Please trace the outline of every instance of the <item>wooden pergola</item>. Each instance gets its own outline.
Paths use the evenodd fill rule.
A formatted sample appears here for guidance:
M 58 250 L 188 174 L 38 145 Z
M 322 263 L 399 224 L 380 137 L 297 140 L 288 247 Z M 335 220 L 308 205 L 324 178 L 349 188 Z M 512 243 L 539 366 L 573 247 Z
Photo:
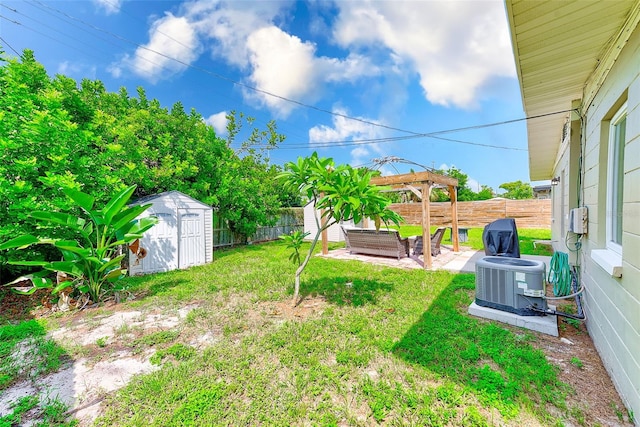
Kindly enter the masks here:
M 457 192 L 458 180 L 454 178 L 427 171 L 404 174 L 375 177 L 371 179 L 371 184 L 379 186 L 391 186 L 394 188 L 405 188 L 413 192 L 421 200 L 422 206 L 422 219 L 423 239 L 424 269 L 431 269 L 432 265 L 430 229 L 431 221 L 429 198 L 431 187 L 435 185 L 444 186 L 448 187 L 451 201 L 452 234 L 453 248 L 455 252 L 459 251 L 458 221 L 457 210 Z
M 424 270 L 431 269 L 432 265 L 430 226 L 431 222 L 429 198 L 431 187 L 435 185 L 448 187 L 451 201 L 452 234 L 453 248 L 455 252 L 459 251 L 458 221 L 457 210 L 457 192 L 458 180 L 454 178 L 435 173 L 428 171 L 405 174 L 375 177 L 371 179 L 370 183 L 379 186 L 390 186 L 396 190 L 405 189 L 411 191 L 421 200 L 422 206 L 422 214 L 423 244 L 424 266 Z M 328 247 L 327 230 L 323 230 L 321 237 L 322 254 L 328 254 Z M 324 226 L 324 216 L 322 220 Z

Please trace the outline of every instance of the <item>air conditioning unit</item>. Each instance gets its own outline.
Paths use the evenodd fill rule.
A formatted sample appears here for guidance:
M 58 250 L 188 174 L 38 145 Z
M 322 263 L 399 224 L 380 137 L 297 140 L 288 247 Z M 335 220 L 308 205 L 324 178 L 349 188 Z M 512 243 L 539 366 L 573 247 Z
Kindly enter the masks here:
M 488 256 L 479 260 L 476 264 L 476 304 L 482 306 L 509 312 L 524 316 L 545 315 L 539 311 L 533 310 L 533 308 L 543 311 L 547 310 L 546 299 L 543 298 L 545 294 L 545 278 L 546 268 L 544 262 L 519 258 Z

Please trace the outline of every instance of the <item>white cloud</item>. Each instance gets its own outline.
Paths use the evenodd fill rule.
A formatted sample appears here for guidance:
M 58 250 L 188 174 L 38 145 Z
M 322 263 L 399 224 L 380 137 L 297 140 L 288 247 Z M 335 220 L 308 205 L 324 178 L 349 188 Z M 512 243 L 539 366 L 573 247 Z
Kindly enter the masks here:
M 318 58 L 315 65 L 318 70 L 318 74 L 326 76 L 325 80 L 331 82 L 354 81 L 360 78 L 378 75 L 383 72 L 381 68 L 373 63 L 370 58 L 360 54 L 350 53 L 345 60 L 324 57 Z
M 309 130 L 309 141 L 313 144 L 325 144 L 337 141 L 345 141 L 367 139 L 372 139 L 380 137 L 380 127 L 369 124 L 364 121 L 378 123 L 374 120 L 366 119 L 357 117 L 363 121 L 348 119 L 344 116 L 348 115 L 347 111 L 341 108 L 333 108 L 332 122 L 333 126 L 320 125 L 314 127 Z
M 185 14 L 195 25 L 199 34 L 204 38 L 213 42 L 209 47 L 215 56 L 223 58 L 229 63 L 244 69 L 249 66 L 249 52 L 246 46 L 247 40 L 252 33 L 272 25 L 274 21 L 285 10 L 288 3 L 282 2 L 263 1 L 250 3 L 244 2 L 194 1 L 186 5 Z
M 359 146 L 351 150 L 350 155 L 351 153 L 351 164 L 354 166 L 358 166 L 366 164 L 371 160 L 371 153 L 365 146 Z
M 380 156 L 385 154 L 381 144 L 368 142 L 356 143 L 360 140 L 369 140 L 382 137 L 381 128 L 364 122 L 364 121 L 376 123 L 376 120 L 361 118 L 363 121 L 348 119 L 342 116 L 348 115 L 346 110 L 336 107 L 333 111 L 334 115 L 332 121 L 332 126 L 320 125 L 313 127 L 309 130 L 309 141 L 311 145 L 330 148 L 339 147 L 340 145 L 331 143 L 355 141 L 356 147 L 351 150 L 351 164 L 357 166 L 369 163 L 374 155 Z
M 507 24 L 502 1 L 459 2 L 339 2 L 340 11 L 334 30 L 334 38 L 344 48 L 355 48 L 359 47 L 373 49 L 387 48 L 413 65 L 420 76 L 420 83 L 425 92 L 426 99 L 435 104 L 471 108 L 477 106 L 479 91 L 491 78 L 504 76 L 515 77 L 515 71 Z
M 73 72 L 77 71 L 77 67 L 73 64 L 72 64 L 68 61 L 64 61 L 58 65 L 58 71 L 56 71 L 60 74 L 67 75 Z
M 329 85 L 355 82 L 366 77 L 379 76 L 383 77 L 370 83 L 371 93 L 388 100 L 378 105 L 387 115 L 400 111 L 406 101 L 409 79 L 418 76 L 426 99 L 435 104 L 472 109 L 478 105 L 481 92 L 496 77 L 516 77 L 503 3 L 499 0 L 475 1 L 439 1 L 409 2 L 347 1 L 334 3 L 338 13 L 334 18 L 330 8 L 312 2 L 310 15 L 316 36 L 323 37 L 331 29 L 334 42 L 344 49 L 339 55 L 329 56 L 319 54 L 315 43 L 287 32 L 286 25 L 293 20 L 294 1 L 225 2 L 218 0 L 193 0 L 185 3 L 173 14 L 168 13 L 151 24 L 148 43 L 109 68 L 113 75 L 118 76 L 128 69 L 153 82 L 181 72 L 207 50 L 217 60 L 224 61 L 242 73 L 239 81 L 260 90 L 243 89 L 244 98 L 269 109 L 276 117 L 286 118 L 298 105 L 287 101 L 283 97 L 309 105 L 318 101 Z M 120 5 L 121 0 L 99 0 L 106 3 Z
M 470 177 L 469 177 L 467 181 L 467 187 L 472 190 L 471 191 L 475 192 L 479 192 L 481 189 L 481 184 L 476 180 Z
M 81 64 L 83 63 L 75 62 L 64 61 L 58 64 L 57 73 L 70 77 L 77 77 L 78 80 L 85 78 L 95 79 L 97 69 L 95 65 Z
M 224 136 L 228 133 L 226 127 L 228 122 L 227 115 L 227 111 L 223 111 L 212 115 L 205 119 L 205 123 L 206 123 L 214 128 L 218 136 Z
M 374 75 L 380 70 L 361 55 L 350 55 L 344 60 L 326 57 L 317 57 L 315 44 L 304 42 L 299 38 L 286 33 L 276 26 L 267 26 L 251 33 L 246 43 L 251 71 L 249 78 L 252 86 L 269 93 L 246 91 L 245 96 L 264 105 L 281 117 L 286 117 L 297 105 L 287 101 L 283 98 L 309 103 L 313 103 L 319 96 L 325 82 L 352 81 L 366 75 Z
M 115 14 L 119 12 L 121 8 L 123 0 L 93 0 L 98 8 L 104 10 L 107 15 Z
M 136 74 L 154 83 L 164 77 L 168 77 L 186 69 L 197 57 L 199 53 L 200 45 L 194 26 L 187 18 L 174 16 L 173 14 L 168 13 L 153 23 L 149 31 L 149 41 L 146 45 L 138 47 L 132 56 L 126 55 L 121 62 L 110 67 L 110 72 L 116 77 L 120 75 L 123 68 L 128 68 Z
M 209 49 L 213 55 L 236 67 L 245 74 L 242 82 L 259 90 L 244 89 L 243 93 L 246 99 L 267 108 L 280 118 L 287 117 L 297 105 L 282 98 L 305 103 L 314 103 L 321 94 L 325 84 L 339 82 L 352 82 L 362 77 L 380 74 L 382 70 L 366 56 L 349 52 L 346 57 L 340 58 L 317 56 L 316 45 L 286 32 L 275 24 L 284 21 L 292 2 L 252 2 L 250 7 L 244 2 L 193 1 L 184 5 L 178 17 L 169 13 L 152 24 L 148 43 L 130 56 L 126 56 L 120 63 L 112 64 L 110 70 L 115 77 L 121 75 L 123 68 L 129 68 L 139 75 L 153 82 L 181 71 L 189 64 L 194 61 L 204 48 Z M 179 62 L 173 61 L 168 58 L 177 58 Z M 162 52 L 162 56 L 152 51 Z
M 314 85 L 310 84 L 315 78 L 317 72 L 314 68 L 315 47 L 310 43 L 302 42 L 298 37 L 289 35 L 275 26 L 268 26 L 250 34 L 247 40 L 247 46 L 252 72 L 250 78 L 252 85 L 260 89 L 279 96 L 292 99 L 301 99 L 307 96 L 313 97 Z M 278 98 L 270 96 L 263 93 L 253 93 L 249 95 L 260 98 L 260 101 L 283 116 L 287 116 L 295 105 Z
M 112 63 L 107 67 L 107 71 L 115 78 L 119 78 L 121 77 L 123 73 L 123 69 L 122 64 L 118 63 Z
M 257 92 L 247 92 L 246 97 L 257 99 L 280 117 L 286 117 L 297 105 L 282 98 L 308 103 L 314 103 L 326 82 L 353 81 L 364 76 L 377 74 L 380 70 L 364 56 L 351 54 L 345 60 L 334 58 L 316 56 L 316 46 L 312 43 L 303 41 L 297 37 L 288 34 L 274 25 L 252 32 L 247 39 L 247 47 L 251 71 L 250 80 L 252 86 L 269 93 Z

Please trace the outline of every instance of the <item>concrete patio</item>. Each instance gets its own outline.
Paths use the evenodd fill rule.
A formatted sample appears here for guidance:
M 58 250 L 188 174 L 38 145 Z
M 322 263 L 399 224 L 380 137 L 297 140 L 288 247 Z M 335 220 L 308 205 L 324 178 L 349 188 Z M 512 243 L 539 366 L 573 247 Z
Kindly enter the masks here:
M 475 262 L 485 256 L 484 251 L 475 250 L 469 247 L 461 246 L 459 252 L 454 252 L 452 246 L 442 244 L 440 254 L 432 258 L 432 270 L 447 270 L 452 272 L 467 273 L 475 273 Z M 399 259 L 388 257 L 363 255 L 361 254 L 351 254 L 344 248 L 329 251 L 328 255 L 318 255 L 334 259 L 353 260 L 392 267 L 410 269 L 420 269 L 424 268 L 423 257 L 413 255 Z M 545 263 L 548 272 L 550 256 L 522 255 L 522 259 L 528 259 L 541 261 Z

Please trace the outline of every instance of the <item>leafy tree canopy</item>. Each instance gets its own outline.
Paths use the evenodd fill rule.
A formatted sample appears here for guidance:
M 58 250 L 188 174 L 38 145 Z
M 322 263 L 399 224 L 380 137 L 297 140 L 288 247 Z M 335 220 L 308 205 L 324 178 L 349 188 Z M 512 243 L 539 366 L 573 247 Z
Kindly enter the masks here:
M 501 196 L 505 198 L 512 199 L 529 199 L 533 198 L 533 190 L 530 184 L 519 180 L 517 181 L 504 183 L 499 186 L 499 188 L 503 189 L 507 192 L 501 195 Z
M 475 192 L 470 188 L 468 183 L 469 179 L 467 174 L 454 166 L 452 166 L 448 169 L 442 169 L 438 171 L 438 173 L 452 177 L 458 180 L 457 200 L 462 201 L 485 200 L 493 197 L 493 190 L 489 187 L 485 185 L 481 186 L 481 190 L 479 192 Z M 432 192 L 430 200 L 436 202 L 445 202 L 450 200 L 450 196 L 447 191 L 436 187 Z
M 252 129 L 254 119 L 232 112 L 229 116 L 229 135 L 227 139 L 219 137 L 196 110 L 187 111 L 179 101 L 168 110 L 155 99 L 148 99 L 143 88 L 138 88 L 135 98 L 122 87 L 117 93 L 107 92 L 102 81 L 85 79 L 80 83 L 61 75 L 50 78 L 41 64 L 37 62 L 32 51 L 26 50 L 20 59 L 8 58 L 0 51 L 0 242 L 18 235 L 38 233 L 36 226 L 29 216 L 29 212 L 75 209 L 61 190 L 71 189 L 93 195 L 98 203 L 105 203 L 110 195 L 132 185 L 136 186 L 133 198 L 170 190 L 179 190 L 216 208 L 237 234 L 251 235 L 260 224 L 266 224 L 281 205 L 295 205 L 300 203 L 298 194 L 285 191 L 275 178 L 282 170 L 270 164 L 266 149 L 273 148 L 285 138 L 278 133 L 275 122 L 268 122 L 266 130 Z M 239 136 L 244 125 L 248 137 L 241 141 Z M 52 257 L 41 252 L 32 256 Z M 240 143 L 238 149 L 231 148 L 234 142 Z

